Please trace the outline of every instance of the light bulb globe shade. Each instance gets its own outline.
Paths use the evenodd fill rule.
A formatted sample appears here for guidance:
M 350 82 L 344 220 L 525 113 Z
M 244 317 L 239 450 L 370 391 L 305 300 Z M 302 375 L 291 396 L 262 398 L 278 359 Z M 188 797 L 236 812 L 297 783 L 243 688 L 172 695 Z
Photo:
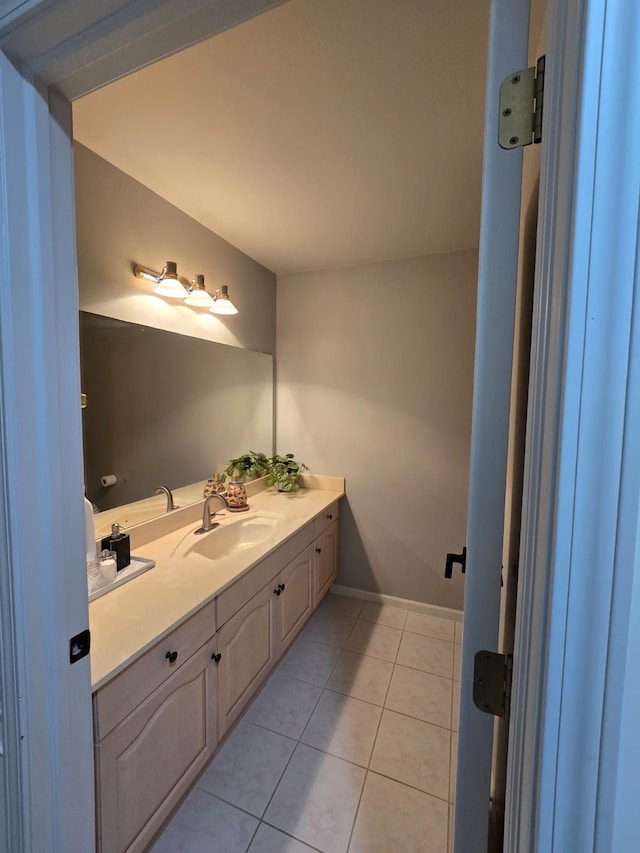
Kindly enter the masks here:
M 163 279 L 156 284 L 153 289 L 154 293 L 168 298 L 172 298 L 184 300 L 187 294 L 187 292 L 179 280 L 175 279 Z
M 164 267 L 156 285 L 153 289 L 156 294 L 169 298 L 175 298 L 184 300 L 187 294 L 187 291 L 177 274 L 177 264 L 172 261 L 167 261 Z
M 216 290 L 213 304 L 209 309 L 211 313 L 223 315 L 230 315 L 237 314 L 238 311 L 231 301 L 228 294 L 228 286 L 224 285 L 221 289 Z
M 203 307 L 210 308 L 213 302 L 213 298 L 211 296 L 206 290 L 204 291 L 194 290 L 188 294 L 184 301 L 188 305 L 192 307 Z
M 213 302 L 213 298 L 208 292 L 205 287 L 203 275 L 199 274 L 193 280 L 188 294 L 185 299 L 185 303 L 191 307 L 195 307 L 210 308 Z

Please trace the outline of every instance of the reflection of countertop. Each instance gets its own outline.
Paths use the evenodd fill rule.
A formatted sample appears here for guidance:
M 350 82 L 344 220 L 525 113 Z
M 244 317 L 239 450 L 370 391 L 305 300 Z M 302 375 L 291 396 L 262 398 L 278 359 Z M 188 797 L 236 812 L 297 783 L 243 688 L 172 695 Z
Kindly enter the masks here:
M 99 512 L 94 515 L 95 537 L 99 539 L 106 536 L 111 532 L 112 524 L 117 523 L 125 529 L 164 514 L 166 510 L 167 499 L 165 494 L 151 496 L 141 500 Z M 176 507 L 183 507 L 202 500 L 204 484 L 205 480 L 172 490 L 174 500 Z
M 194 531 L 201 523 L 202 502 L 187 510 L 165 516 L 160 520 L 167 529 L 161 530 L 153 521 L 154 538 L 138 546 L 136 539 L 148 537 L 131 535 L 135 554 L 157 561 L 155 568 L 89 604 L 92 688 L 94 692 L 184 620 L 216 596 L 283 543 L 344 494 L 344 479 L 330 478 L 330 488 L 303 488 L 296 494 L 288 495 L 268 489 L 250 497 L 250 511 L 241 514 L 219 513 L 216 517 L 224 526 L 262 513 L 278 516 L 278 523 L 269 539 L 259 545 L 212 561 L 203 557 L 191 555 L 186 563 L 181 556 L 190 546 Z M 180 525 L 177 529 L 169 530 L 172 522 Z M 215 537 L 215 530 L 203 535 Z

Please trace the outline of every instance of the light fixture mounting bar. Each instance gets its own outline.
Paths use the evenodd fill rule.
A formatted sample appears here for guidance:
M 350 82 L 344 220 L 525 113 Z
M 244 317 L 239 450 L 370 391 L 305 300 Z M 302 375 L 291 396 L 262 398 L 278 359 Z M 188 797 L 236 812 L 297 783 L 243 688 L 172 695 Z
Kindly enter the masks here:
M 160 280 L 161 273 L 155 271 L 147 267 L 137 264 L 133 264 L 133 270 L 135 277 L 158 283 Z

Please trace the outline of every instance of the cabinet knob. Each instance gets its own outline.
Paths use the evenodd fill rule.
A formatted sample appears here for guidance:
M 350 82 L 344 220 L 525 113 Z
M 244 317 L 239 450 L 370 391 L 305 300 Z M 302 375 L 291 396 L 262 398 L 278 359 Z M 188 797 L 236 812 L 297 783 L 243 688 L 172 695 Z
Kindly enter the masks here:
M 281 590 L 280 586 L 278 586 L 273 591 L 276 596 L 280 596 L 282 590 Z
M 221 653 L 212 653 L 211 658 L 217 665 L 220 661 L 222 656 Z
M 165 657 L 169 662 L 171 664 L 175 663 L 177 659 L 178 655 L 178 651 L 172 651 L 170 652 L 168 651 L 165 656 Z
M 326 517 L 328 520 L 332 520 L 333 516 L 333 514 L 327 514 Z
M 281 591 L 284 591 L 285 589 L 285 584 L 283 583 L 279 585 L 281 586 L 280 587 Z
M 322 550 L 321 547 L 316 547 L 315 549 L 316 553 L 320 554 Z

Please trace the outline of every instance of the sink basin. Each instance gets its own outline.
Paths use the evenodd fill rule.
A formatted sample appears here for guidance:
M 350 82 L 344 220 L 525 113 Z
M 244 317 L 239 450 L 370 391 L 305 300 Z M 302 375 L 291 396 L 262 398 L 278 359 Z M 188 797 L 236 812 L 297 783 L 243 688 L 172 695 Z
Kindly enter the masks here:
M 215 559 L 252 548 L 265 542 L 272 537 L 278 522 L 277 517 L 262 515 L 258 515 L 250 518 L 240 519 L 225 524 L 207 533 L 194 537 L 195 541 L 191 545 L 185 555 L 194 554 L 211 559 Z

